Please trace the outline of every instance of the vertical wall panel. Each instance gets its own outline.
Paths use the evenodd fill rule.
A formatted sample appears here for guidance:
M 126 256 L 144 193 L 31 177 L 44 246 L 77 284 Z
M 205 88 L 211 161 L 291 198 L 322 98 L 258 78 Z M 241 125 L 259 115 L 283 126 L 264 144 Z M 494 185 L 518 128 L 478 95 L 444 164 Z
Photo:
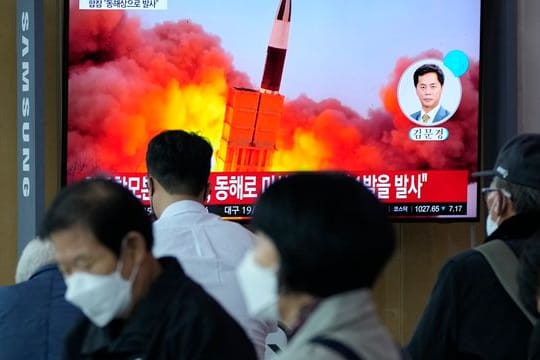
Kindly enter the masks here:
M 0 1 L 0 165 L 0 187 L 2 194 L 0 204 L 0 284 L 13 283 L 14 270 L 17 253 L 17 224 L 16 211 L 17 191 L 16 182 L 17 178 L 16 127 L 17 118 L 16 61 L 16 4 L 15 0 Z
M 517 68 L 518 72 L 518 132 L 533 132 L 540 133 L 540 117 L 538 113 L 538 105 L 540 102 L 540 93 L 539 89 L 540 79 L 539 62 L 540 64 L 540 41 L 538 36 L 540 33 L 540 2 L 536 0 L 525 0 L 517 2 L 518 10 L 518 49 L 517 60 L 518 64 Z
M 2 201 L 0 201 L 0 286 L 13 283 L 14 273 L 17 260 L 17 226 L 16 203 L 17 188 L 16 183 L 17 176 L 16 117 L 17 112 L 16 83 L 16 0 L 1 0 L 0 5 L 0 158 L 0 187 L 2 191 Z M 42 3 L 44 7 L 45 37 L 44 60 L 45 76 L 44 80 L 45 92 L 45 168 L 46 204 L 50 201 L 58 189 L 59 179 L 60 139 L 60 95 L 59 82 L 61 65 L 60 60 L 60 22 L 58 9 L 61 4 L 61 0 L 47 0 Z

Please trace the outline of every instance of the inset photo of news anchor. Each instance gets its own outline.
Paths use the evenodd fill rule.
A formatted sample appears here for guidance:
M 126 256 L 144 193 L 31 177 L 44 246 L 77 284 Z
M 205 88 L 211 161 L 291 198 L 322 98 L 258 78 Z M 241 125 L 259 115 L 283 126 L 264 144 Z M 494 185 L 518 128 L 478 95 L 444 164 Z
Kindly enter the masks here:
M 403 72 L 398 85 L 398 100 L 401 110 L 413 123 L 423 126 L 439 126 L 450 119 L 458 108 L 461 100 L 462 90 L 460 80 L 445 66 L 441 60 L 435 59 L 423 59 L 412 64 Z

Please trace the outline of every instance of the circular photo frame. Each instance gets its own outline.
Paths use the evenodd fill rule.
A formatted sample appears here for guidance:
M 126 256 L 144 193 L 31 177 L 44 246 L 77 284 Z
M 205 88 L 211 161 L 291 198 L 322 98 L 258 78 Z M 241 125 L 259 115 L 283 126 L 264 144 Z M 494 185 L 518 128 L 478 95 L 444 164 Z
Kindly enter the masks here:
M 405 69 L 401 76 L 398 85 L 397 92 L 398 103 L 403 114 L 412 122 L 417 125 L 424 126 L 439 126 L 449 120 L 457 110 L 460 104 L 462 95 L 462 89 L 460 80 L 453 73 L 440 59 L 428 58 L 415 62 Z M 421 120 L 421 114 L 425 114 L 422 107 L 422 101 L 428 106 L 432 106 L 436 107 L 440 105 L 439 109 L 427 119 Z M 414 73 L 420 68 L 428 72 L 418 77 L 423 81 L 419 82 L 417 87 L 414 83 Z M 439 68 L 444 77 L 444 84 L 437 89 L 438 77 L 435 69 Z M 425 89 L 430 89 L 429 84 L 424 85 L 424 80 L 429 82 L 434 81 L 435 83 L 431 89 L 427 91 L 427 96 Z M 428 71 L 433 68 L 435 71 Z

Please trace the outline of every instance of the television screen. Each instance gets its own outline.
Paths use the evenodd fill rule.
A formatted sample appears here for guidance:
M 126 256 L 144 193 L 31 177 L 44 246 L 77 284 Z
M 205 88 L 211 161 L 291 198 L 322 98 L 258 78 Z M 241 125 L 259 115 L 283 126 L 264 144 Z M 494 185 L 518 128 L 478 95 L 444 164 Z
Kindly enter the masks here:
M 182 129 L 199 133 L 208 139 L 214 149 L 210 195 L 207 202 L 209 210 L 229 219 L 246 219 L 251 215 L 257 196 L 274 180 L 296 171 L 346 171 L 374 191 L 394 220 L 477 219 L 477 186 L 468 175 L 478 167 L 479 101 L 480 0 L 410 1 L 287 0 L 227 1 L 173 0 L 70 0 L 65 7 L 69 15 L 65 45 L 67 93 L 66 105 L 65 183 L 97 175 L 107 175 L 128 186 L 144 203 L 150 202 L 146 181 L 145 153 L 149 139 L 165 129 Z

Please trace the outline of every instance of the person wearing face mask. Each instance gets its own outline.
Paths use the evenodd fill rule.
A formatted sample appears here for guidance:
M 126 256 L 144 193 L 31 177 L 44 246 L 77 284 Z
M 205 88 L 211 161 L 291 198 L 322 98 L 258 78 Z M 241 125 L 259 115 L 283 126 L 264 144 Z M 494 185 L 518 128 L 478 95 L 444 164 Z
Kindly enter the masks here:
M 288 360 L 401 359 L 400 350 L 379 319 L 372 298 L 371 290 L 378 276 L 393 253 L 395 244 L 393 228 L 386 215 L 384 209 L 372 193 L 352 177 L 339 173 L 298 173 L 279 180 L 266 189 L 257 202 L 252 222 L 257 238 L 255 249 L 248 252 L 237 270 L 237 275 L 251 314 L 256 317 L 279 319 L 289 329 L 290 343 L 275 359 Z
M 114 181 L 102 179 L 90 179 L 72 185 L 61 191 L 45 214 L 40 231 L 40 237 L 50 239 L 54 247 L 57 261 L 67 286 L 65 298 L 79 308 L 87 316 L 70 333 L 66 340 L 65 359 L 256 359 L 254 348 L 242 329 L 211 296 L 187 276 L 174 258 L 154 258 L 151 252 L 153 241 L 152 224 L 142 204 L 130 191 Z
M 527 359 L 527 343 L 532 330 L 532 323 L 520 303 L 513 300 L 511 293 L 506 290 L 490 260 L 481 252 L 476 249 L 470 249 L 451 258 L 442 268 L 428 303 L 407 348 L 413 360 L 431 359 Z M 486 228 L 487 237 L 482 248 L 497 242 L 508 255 L 506 265 L 518 258 L 534 233 L 540 229 L 540 134 L 523 134 L 510 139 L 500 150 L 493 169 L 473 174 L 475 176 L 492 178 L 490 186 L 482 190 L 487 211 Z M 509 285 L 517 288 L 517 274 L 511 274 Z

